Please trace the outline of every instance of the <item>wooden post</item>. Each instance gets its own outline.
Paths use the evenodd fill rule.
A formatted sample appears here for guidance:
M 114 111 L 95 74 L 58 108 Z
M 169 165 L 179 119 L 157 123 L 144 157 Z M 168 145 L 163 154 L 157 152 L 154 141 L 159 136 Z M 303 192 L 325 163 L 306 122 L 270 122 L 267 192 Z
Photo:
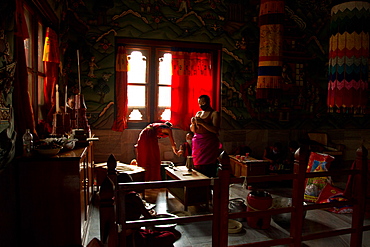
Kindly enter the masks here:
M 224 150 L 219 157 L 221 167 L 218 173 L 218 181 L 214 184 L 213 205 L 213 224 L 212 245 L 213 247 L 224 246 L 228 246 L 228 210 L 229 194 L 230 172 L 230 160 L 228 155 Z
M 100 225 L 100 238 L 104 245 L 110 247 L 117 246 L 115 240 L 116 242 L 117 237 L 115 236 L 117 231 L 116 232 L 115 219 L 115 212 L 114 203 L 115 187 L 112 181 L 109 177 L 106 177 L 103 182 L 100 189 L 99 196 L 99 203 Z
M 293 239 L 293 243 L 289 246 L 301 246 L 302 236 L 303 218 L 303 205 L 305 186 L 305 178 L 308 160 L 310 153 L 308 145 L 303 145 L 296 151 L 295 156 L 294 169 L 294 173 L 296 177 L 293 181 L 292 204 L 292 206 L 294 209 L 291 214 L 291 226 L 290 235 Z
M 100 230 L 100 234 L 101 240 L 105 246 L 112 247 L 117 247 L 118 245 L 117 225 L 116 224 L 116 210 L 114 201 L 116 196 L 117 181 L 116 162 L 115 156 L 111 154 L 107 162 L 107 174 L 100 187 L 99 196 Z
M 368 162 L 367 155 L 368 157 L 368 150 L 363 146 L 362 146 L 356 150 L 356 157 L 353 169 L 359 169 L 360 173 L 354 175 L 352 187 L 352 193 L 351 197 L 355 199 L 356 203 L 353 205 L 352 224 L 352 228 L 356 230 L 351 235 L 351 242 L 350 246 L 354 247 L 358 247 L 362 246 L 363 231 L 363 227 L 365 212 L 366 203 L 367 187 Z

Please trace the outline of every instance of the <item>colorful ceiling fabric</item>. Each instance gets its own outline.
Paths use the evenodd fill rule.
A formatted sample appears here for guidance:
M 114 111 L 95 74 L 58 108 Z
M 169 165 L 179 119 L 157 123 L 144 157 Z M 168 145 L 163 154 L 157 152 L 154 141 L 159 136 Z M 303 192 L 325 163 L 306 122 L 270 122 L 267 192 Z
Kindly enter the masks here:
M 283 34 L 284 10 L 285 5 L 283 0 L 261 0 L 259 17 L 260 33 L 259 61 L 256 99 L 268 99 L 272 100 L 278 98 L 281 92 L 282 74 L 282 56 Z
M 329 59 L 329 73 L 328 94 L 327 103 L 329 112 L 357 114 L 365 114 L 368 97 L 368 79 L 369 67 L 368 63 L 369 55 L 370 7 L 370 3 L 363 1 L 351 1 L 336 5 L 332 8 L 331 13 Z

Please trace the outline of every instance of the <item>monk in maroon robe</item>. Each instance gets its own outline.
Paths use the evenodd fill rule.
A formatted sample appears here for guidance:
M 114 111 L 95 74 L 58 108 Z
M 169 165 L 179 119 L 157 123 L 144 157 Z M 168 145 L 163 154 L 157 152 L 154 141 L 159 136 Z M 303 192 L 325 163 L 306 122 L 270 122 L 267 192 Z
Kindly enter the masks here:
M 158 143 L 158 139 L 163 138 L 169 137 L 172 147 L 173 152 L 177 155 L 178 150 L 174 141 L 171 126 L 172 128 L 172 124 L 168 122 L 164 123 L 153 123 L 144 128 L 139 135 L 138 141 L 136 145 L 137 151 L 137 159 L 138 165 L 146 169 L 145 176 L 145 181 L 154 181 L 161 180 L 161 164 L 160 151 Z

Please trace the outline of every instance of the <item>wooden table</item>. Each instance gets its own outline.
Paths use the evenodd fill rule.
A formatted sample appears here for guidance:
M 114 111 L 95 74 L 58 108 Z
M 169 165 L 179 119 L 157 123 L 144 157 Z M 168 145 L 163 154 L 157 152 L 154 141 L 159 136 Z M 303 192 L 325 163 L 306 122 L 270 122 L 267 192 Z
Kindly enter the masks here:
M 246 160 L 243 160 L 237 159 L 235 155 L 229 155 L 230 159 L 230 164 L 232 172 L 232 174 L 236 177 L 246 176 L 245 177 L 251 176 L 266 175 L 267 176 L 270 163 L 269 161 L 265 160 L 259 160 L 249 156 Z
M 168 188 L 166 192 L 167 197 L 169 192 L 179 200 L 184 206 L 184 210 L 187 211 L 189 205 L 195 205 L 206 204 L 208 209 L 211 191 L 209 186 L 195 187 L 185 187 L 183 188 Z M 165 167 L 166 177 L 167 179 L 182 180 L 193 180 L 206 179 L 210 179 L 210 178 L 193 169 L 189 174 L 187 167 L 185 166 L 175 166 L 173 167 Z

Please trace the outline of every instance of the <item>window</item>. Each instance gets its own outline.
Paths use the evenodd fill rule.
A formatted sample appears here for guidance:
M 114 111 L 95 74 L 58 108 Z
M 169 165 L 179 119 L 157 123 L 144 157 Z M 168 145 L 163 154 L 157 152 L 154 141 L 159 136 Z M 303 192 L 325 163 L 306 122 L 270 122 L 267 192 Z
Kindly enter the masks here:
M 24 9 L 25 17 L 28 29 L 29 38 L 25 39 L 24 42 L 26 59 L 28 75 L 28 88 L 30 96 L 31 104 L 35 112 L 35 119 L 43 119 L 40 109 L 43 104 L 43 84 L 45 79 L 45 75 L 43 65 L 42 58 L 44 42 L 44 37 L 45 29 L 42 23 L 32 11 L 30 7 L 25 6 Z
M 54 12 L 50 7 L 46 0 L 39 0 L 29 1 L 25 0 L 23 5 L 25 18 L 29 36 L 30 37 L 24 40 L 24 44 L 28 76 L 28 89 L 31 103 L 34 113 L 34 117 L 36 121 L 44 119 L 46 112 L 43 112 L 45 102 L 44 101 L 44 86 L 46 75 L 44 70 L 43 55 L 45 39 L 46 27 L 45 22 L 53 26 L 59 22 Z
M 219 110 L 219 104 L 218 99 L 220 88 L 220 63 L 221 45 L 217 44 L 211 44 L 148 40 L 119 38 L 116 42 L 118 46 L 125 46 L 125 56 L 127 59 L 127 85 L 119 89 L 117 85 L 122 83 L 121 76 L 116 76 L 116 99 L 117 104 L 124 104 L 118 100 L 127 97 L 127 112 L 124 112 L 122 117 L 127 120 L 129 128 L 142 128 L 149 123 L 161 120 L 173 120 L 174 116 L 174 103 L 185 100 L 180 104 L 187 105 L 187 101 L 191 102 L 192 107 L 198 109 L 197 98 L 202 94 L 210 94 L 215 109 Z M 197 57 L 188 62 L 181 62 L 176 65 L 173 62 L 175 52 L 174 47 L 177 49 L 190 49 L 196 54 L 195 50 L 206 49 L 209 55 Z M 185 77 L 193 77 L 184 83 L 198 90 L 178 89 L 174 95 L 173 72 L 178 78 L 180 73 Z M 200 78 L 203 74 L 202 67 L 206 68 L 211 66 L 215 69 L 211 70 L 210 81 L 206 86 Z M 194 61 L 204 61 L 208 61 L 196 65 Z M 127 93 L 120 94 L 119 90 L 125 90 L 126 87 Z M 178 108 L 182 108 L 177 105 L 177 114 L 180 114 Z M 173 71 L 174 66 L 181 69 Z M 181 116 L 185 119 L 191 119 L 187 116 Z M 202 90 L 202 88 L 208 88 L 208 91 Z M 195 114 L 195 112 L 191 112 L 188 114 Z M 112 129 L 118 130 L 116 126 Z M 120 119 L 119 118 L 117 113 L 116 119 Z
M 137 48 L 133 47 L 127 47 L 128 67 L 127 77 L 128 81 L 128 120 L 134 122 L 138 122 L 142 121 L 149 122 L 156 120 L 170 120 L 171 114 L 170 110 L 171 104 L 171 52 L 167 49 L 152 47 Z

